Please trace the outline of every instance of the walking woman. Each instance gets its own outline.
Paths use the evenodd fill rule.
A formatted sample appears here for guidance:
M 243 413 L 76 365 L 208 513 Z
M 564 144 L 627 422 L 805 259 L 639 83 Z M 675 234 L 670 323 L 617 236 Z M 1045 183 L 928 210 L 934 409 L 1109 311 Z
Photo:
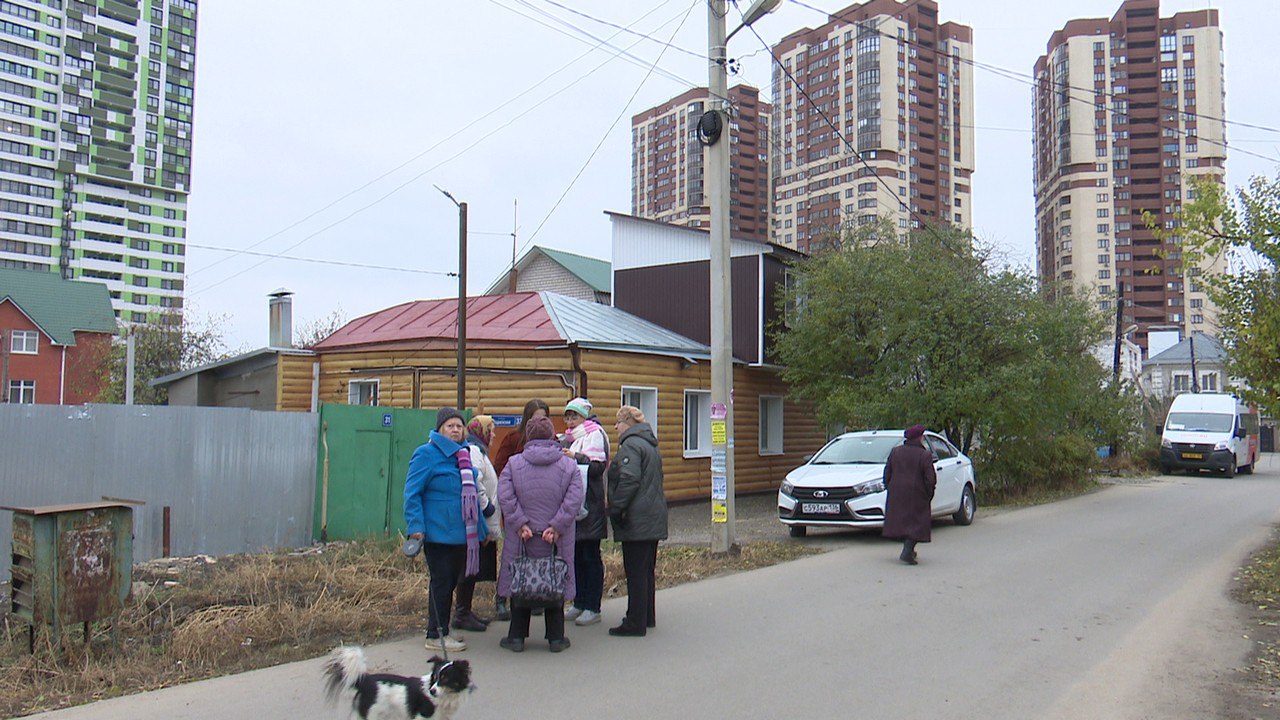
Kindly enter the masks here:
M 891 451 L 886 462 L 883 479 L 887 493 L 884 525 L 881 533 L 886 538 L 903 540 L 903 547 L 899 557 L 900 561 L 909 565 L 918 565 L 918 560 L 915 548 L 918 542 L 931 542 L 931 505 L 937 481 L 932 452 L 924 446 L 923 438 L 925 426 L 917 424 L 905 430 L 905 442 Z
M 658 542 L 668 537 L 668 515 L 664 492 L 662 463 L 657 440 L 643 413 L 635 406 L 624 406 L 618 410 L 615 427 L 619 434 L 618 451 L 608 470 L 608 507 L 615 540 L 622 544 L 623 563 L 628 589 L 628 604 L 625 618 L 619 625 L 608 630 L 612 636 L 644 637 L 649 629 L 655 627 L 656 565 Z
M 604 580 L 604 567 L 601 555 L 601 542 L 607 535 L 608 518 L 605 502 L 604 474 L 608 458 L 608 437 L 592 411 L 592 404 L 585 398 L 579 397 L 569 401 L 564 410 L 566 429 L 564 441 L 567 445 L 564 454 L 586 469 L 586 493 L 584 504 L 587 514 L 576 525 L 575 561 L 576 593 L 574 604 L 565 613 L 566 620 L 573 620 L 577 626 L 585 626 L 599 623 Z
M 410 461 L 404 492 L 404 514 L 409 538 L 422 540 L 429 574 L 428 625 L 426 632 L 426 649 L 433 651 L 459 651 L 467 649 L 462 637 L 448 633 L 454 591 L 464 577 L 477 574 L 479 567 L 479 545 L 485 539 L 487 530 L 482 520 L 483 508 L 469 449 L 464 443 L 465 427 L 462 417 L 453 407 L 442 407 L 437 412 L 435 430 L 430 433 L 429 441 L 416 449 Z
M 564 590 L 566 600 L 574 597 L 573 555 L 575 539 L 575 518 L 583 498 L 582 486 L 576 463 L 563 455 L 550 419 L 536 416 L 526 424 L 526 441 L 523 451 L 509 460 L 499 479 L 498 494 L 505 521 L 505 532 L 502 557 L 503 567 L 499 575 L 499 594 L 511 597 L 511 565 L 523 551 L 530 557 L 547 557 L 557 551 L 569 565 Z M 514 652 L 523 652 L 533 610 L 513 599 L 508 634 L 499 645 Z M 564 633 L 564 606 L 558 605 L 544 609 L 545 635 L 552 652 L 560 652 L 571 645 Z

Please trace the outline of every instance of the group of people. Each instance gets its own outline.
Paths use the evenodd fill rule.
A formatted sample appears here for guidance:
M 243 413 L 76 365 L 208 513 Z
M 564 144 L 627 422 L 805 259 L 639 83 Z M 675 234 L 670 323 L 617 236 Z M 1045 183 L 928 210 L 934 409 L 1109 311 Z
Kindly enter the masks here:
M 613 636 L 639 637 L 655 626 L 655 579 L 658 542 L 667 538 L 667 510 L 657 438 L 641 410 L 623 405 L 616 414 L 617 452 L 611 455 L 609 437 L 586 397 L 570 399 L 563 410 L 565 433 L 557 436 L 547 403 L 536 398 L 525 404 L 518 432 L 507 435 L 489 461 L 495 428 L 492 417 L 477 414 L 468 424 L 457 410 L 446 406 L 437 412 L 436 428 L 412 456 L 404 489 L 404 513 L 409 539 L 421 543 L 429 576 L 426 648 L 435 651 L 461 651 L 467 644 L 454 630 L 484 631 L 492 620 L 473 611 L 476 582 L 497 580 L 496 619 L 509 621 L 508 632 L 499 645 L 514 652 L 523 651 L 533 614 L 544 615 L 546 638 L 553 653 L 571 646 L 564 629 L 567 619 L 582 627 L 600 623 L 605 574 L 600 545 L 612 526 L 614 540 L 621 544 L 628 591 L 627 615 L 608 632 Z M 520 557 L 545 558 L 555 553 L 569 566 L 563 594 L 571 607 L 534 608 L 511 597 L 512 564 Z M 502 535 L 501 559 L 496 540 Z

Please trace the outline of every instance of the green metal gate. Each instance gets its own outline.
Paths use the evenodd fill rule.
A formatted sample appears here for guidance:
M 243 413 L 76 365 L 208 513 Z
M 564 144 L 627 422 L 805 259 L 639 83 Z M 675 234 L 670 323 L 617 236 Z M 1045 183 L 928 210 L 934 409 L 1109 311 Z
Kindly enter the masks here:
M 317 540 L 349 540 L 385 536 L 404 531 L 403 509 L 403 490 L 409 462 L 415 449 L 426 441 L 434 425 L 435 411 L 416 409 L 325 404 L 320 408 L 320 440 L 318 447 L 314 533 Z

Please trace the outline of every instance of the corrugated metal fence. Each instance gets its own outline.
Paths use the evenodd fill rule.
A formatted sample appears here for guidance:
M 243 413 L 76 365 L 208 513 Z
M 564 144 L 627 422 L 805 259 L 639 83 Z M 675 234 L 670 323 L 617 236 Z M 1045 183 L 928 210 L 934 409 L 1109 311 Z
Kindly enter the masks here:
M 311 542 L 318 427 L 317 414 L 254 411 L 230 408 L 98 405 L 58 406 L 0 404 L 0 506 L 29 506 L 95 501 L 104 496 L 145 501 L 134 512 L 134 560 L 141 561 L 162 556 L 163 507 L 171 507 L 171 555 L 226 554 L 305 545 Z M 9 575 L 12 512 L 0 511 L 0 579 Z

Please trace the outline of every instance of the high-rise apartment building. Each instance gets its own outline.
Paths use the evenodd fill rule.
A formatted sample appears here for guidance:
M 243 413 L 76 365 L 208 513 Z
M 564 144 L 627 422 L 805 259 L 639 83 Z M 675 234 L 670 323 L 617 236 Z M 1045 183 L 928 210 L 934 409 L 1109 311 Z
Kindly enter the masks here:
M 1151 326 L 1175 325 L 1189 332 L 1212 330 L 1213 310 L 1196 278 L 1204 268 L 1184 267 L 1177 248 L 1177 217 L 1183 201 L 1192 197 L 1191 179 L 1206 175 L 1223 182 L 1226 160 L 1222 40 L 1217 9 L 1194 10 L 1161 19 L 1158 0 L 1126 0 L 1112 19 L 1075 19 L 1050 37 L 1046 53 L 1035 64 L 1034 150 L 1038 269 L 1042 281 L 1066 281 L 1081 289 L 1096 291 L 1101 309 L 1114 312 L 1117 293 L 1123 293 L 1123 324 L 1137 324 L 1136 340 L 1144 346 Z M 1143 221 L 1149 211 L 1165 237 L 1163 241 Z
M 0 0 L 0 266 L 59 273 L 66 279 L 90 279 L 107 284 L 117 318 L 140 323 L 182 306 L 185 263 L 186 209 L 190 178 L 197 7 L 193 0 Z
M 805 28 L 784 37 L 772 50 L 783 66 L 774 65 L 772 82 L 773 118 L 771 153 L 773 196 L 771 240 L 805 252 L 836 242 L 843 228 L 890 216 L 903 233 L 923 223 L 971 226 L 971 178 L 974 167 L 972 57 L 972 29 L 961 24 L 938 22 L 938 4 L 929 0 L 872 0 L 832 13 L 827 23 L 815 29 Z
M 710 212 L 704 194 L 704 148 L 697 136 L 697 123 L 707 108 L 708 88 L 695 88 L 635 116 L 632 120 L 632 214 L 639 217 L 692 227 L 710 228 Z M 728 135 L 731 140 L 730 220 L 732 238 L 768 240 L 768 127 L 771 105 L 760 101 L 757 88 L 739 84 L 729 90 L 732 113 Z

